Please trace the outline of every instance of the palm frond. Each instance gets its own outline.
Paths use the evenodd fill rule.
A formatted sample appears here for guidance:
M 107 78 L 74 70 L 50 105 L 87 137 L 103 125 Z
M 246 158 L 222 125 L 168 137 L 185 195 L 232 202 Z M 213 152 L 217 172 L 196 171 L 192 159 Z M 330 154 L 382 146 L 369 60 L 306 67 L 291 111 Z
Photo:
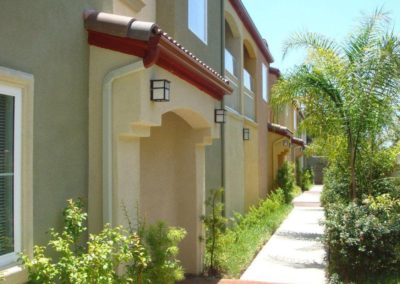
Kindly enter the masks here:
M 373 48 L 380 40 L 385 28 L 390 20 L 389 13 L 386 12 L 381 8 L 376 9 L 372 15 L 363 17 L 359 25 L 349 38 L 342 47 L 342 48 L 350 63 L 361 60 L 367 55 L 368 50 Z
M 284 42 L 283 47 L 283 59 L 288 54 L 290 50 L 302 48 L 317 50 L 318 49 L 325 49 L 335 53 L 338 51 L 338 46 L 335 41 L 329 38 L 317 33 L 305 32 L 298 32 L 293 34 Z

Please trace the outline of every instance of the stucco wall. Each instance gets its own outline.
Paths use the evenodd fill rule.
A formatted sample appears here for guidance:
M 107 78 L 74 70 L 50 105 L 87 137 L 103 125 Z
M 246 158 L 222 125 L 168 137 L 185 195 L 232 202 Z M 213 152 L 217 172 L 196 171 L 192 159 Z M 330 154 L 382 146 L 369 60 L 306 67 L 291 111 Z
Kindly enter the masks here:
M 162 220 L 172 226 L 179 226 L 185 228 L 188 233 L 181 245 L 181 253 L 180 257 L 187 272 L 197 272 L 197 253 L 195 249 L 199 240 L 199 233 L 197 230 L 197 225 L 199 218 L 199 212 L 197 212 L 197 203 L 198 203 L 196 190 L 195 135 L 191 127 L 182 119 L 174 113 L 168 113 L 163 116 L 162 126 L 151 128 L 151 137 L 145 138 L 141 138 L 141 169 L 140 208 L 144 219 L 146 223 L 152 223 Z M 204 200 L 200 200 L 201 205 Z
M 243 79 L 242 71 L 244 67 L 249 71 L 255 80 L 254 91 L 255 118 L 256 124 L 250 124 L 252 128 L 252 135 L 251 142 L 245 141 L 245 152 L 244 156 L 245 170 L 244 174 L 245 184 L 246 208 L 258 201 L 258 198 L 265 198 L 268 190 L 268 185 L 272 183 L 271 179 L 268 175 L 268 160 L 272 159 L 269 153 L 267 125 L 270 117 L 270 105 L 262 99 L 262 64 L 269 66 L 263 55 L 258 48 L 252 37 L 229 2 L 225 0 L 225 11 L 224 11 L 226 23 L 225 25 L 229 25 L 230 31 L 225 36 L 226 40 L 225 44 L 229 47 L 236 58 L 238 64 L 239 74 L 239 81 Z M 241 106 L 239 109 L 240 116 L 244 114 L 244 86 L 240 82 L 238 89 L 241 95 Z M 270 89 L 275 78 L 268 76 L 269 80 L 268 85 Z M 231 135 L 237 135 L 234 133 L 224 135 L 227 137 Z M 272 94 L 269 88 L 269 96 Z M 241 127 L 247 127 L 245 123 Z M 226 179 L 231 178 L 227 174 Z M 230 45 L 235 45 L 233 49 Z
M 188 29 L 188 0 L 157 0 L 157 6 L 156 11 L 157 22 L 161 27 L 165 31 L 173 37 L 204 62 L 219 72 L 221 69 L 221 57 L 223 37 L 222 28 L 222 5 L 221 1 L 208 0 L 207 6 L 208 8 L 208 27 L 207 31 L 208 39 L 207 44 L 203 43 L 199 38 Z
M 258 143 L 259 145 L 258 128 L 256 124 L 248 120 L 245 120 L 244 125 L 245 128 L 249 128 L 250 132 L 250 139 L 244 141 L 244 148 L 245 170 L 244 174 L 245 184 L 245 211 L 251 206 L 257 204 L 261 197 L 259 190 L 259 152 Z
M 156 0 L 113 0 L 113 13 L 118 15 L 122 15 L 126 16 L 133 17 L 141 21 L 156 22 Z
M 225 208 L 227 217 L 232 217 L 234 212 L 244 213 L 245 191 L 245 182 L 244 178 L 245 172 L 245 162 L 243 140 L 243 118 L 237 115 L 227 112 L 224 135 L 225 145 L 224 150 L 225 166 L 224 170 L 225 176 Z
M 97 0 L 77 1 L 61 0 L 57 1 L 47 0 L 38 1 L 2 1 L 0 11 L 0 66 L 14 69 L 33 74 L 34 78 L 34 100 L 33 185 L 34 229 L 33 242 L 42 244 L 48 240 L 48 227 L 61 227 L 61 213 L 66 204 L 66 199 L 81 197 L 87 199 L 88 118 L 88 51 L 87 36 L 83 26 L 82 13 L 86 7 L 110 12 L 111 1 Z

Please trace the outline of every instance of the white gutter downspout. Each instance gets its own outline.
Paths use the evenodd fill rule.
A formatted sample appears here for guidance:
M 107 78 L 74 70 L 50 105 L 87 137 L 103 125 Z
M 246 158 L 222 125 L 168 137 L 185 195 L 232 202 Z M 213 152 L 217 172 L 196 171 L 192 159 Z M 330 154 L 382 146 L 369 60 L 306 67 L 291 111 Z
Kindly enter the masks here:
M 112 189 L 113 181 L 113 177 L 112 160 L 113 156 L 112 137 L 113 139 L 112 130 L 112 86 L 114 81 L 119 78 L 144 70 L 145 68 L 142 57 L 136 61 L 130 64 L 113 70 L 106 74 L 103 80 L 103 90 L 102 94 L 103 100 L 102 99 L 103 107 L 103 151 L 102 149 L 103 165 L 102 175 L 103 183 L 102 189 L 103 195 L 103 220 L 104 224 L 109 223 L 112 225 L 113 215 L 113 187 Z

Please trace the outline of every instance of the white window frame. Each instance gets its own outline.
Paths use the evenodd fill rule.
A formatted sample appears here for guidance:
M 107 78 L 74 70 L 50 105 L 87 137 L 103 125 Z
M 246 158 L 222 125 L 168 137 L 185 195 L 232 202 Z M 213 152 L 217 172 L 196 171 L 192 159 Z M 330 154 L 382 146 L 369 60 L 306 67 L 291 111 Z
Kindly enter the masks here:
M 264 63 L 262 63 L 262 97 L 265 102 L 267 102 L 269 101 L 268 84 L 268 68 L 266 64 Z
M 15 138 L 14 143 L 16 151 L 14 157 L 14 161 L 20 164 L 14 168 L 15 173 L 14 177 L 17 182 L 14 188 L 17 195 L 14 199 L 15 205 L 14 217 L 16 221 L 14 226 L 15 234 L 14 240 L 15 244 L 13 255 L 3 255 L 1 260 L 0 269 L 0 273 L 5 279 L 5 283 L 25 283 L 28 279 L 23 267 L 18 261 L 18 257 L 17 252 L 22 251 L 29 256 L 33 257 L 33 115 L 34 93 L 34 76 L 31 74 L 0 66 L 0 80 L 1 92 L 5 95 L 11 95 L 15 97 L 15 117 L 14 121 L 15 127 Z
M 208 41 L 208 4 L 208 0 L 189 0 L 187 1 L 188 5 L 188 27 L 191 32 L 197 36 L 201 41 L 207 45 Z M 191 26 L 191 16 L 194 17 L 204 16 L 204 24 L 202 28 L 203 28 L 204 34 L 204 38 L 203 38 L 198 34 L 196 30 L 198 27 Z M 196 15 L 191 14 L 191 10 L 194 11 L 191 8 L 191 3 L 197 2 L 199 1 L 204 1 L 204 15 L 200 15 L 196 14 Z
M 293 113 L 293 128 L 295 132 L 297 129 L 297 110 L 298 109 L 294 108 Z
M 22 92 L 20 88 L 10 86 L 2 85 L 0 80 L 0 94 L 12 97 L 14 98 L 14 155 L 13 159 L 14 163 L 13 188 L 13 201 L 14 209 L 13 214 L 14 220 L 13 224 L 14 236 L 14 252 L 2 255 L 0 255 L 0 267 L 17 261 L 19 257 L 18 254 L 21 250 L 21 213 L 22 209 L 21 202 L 21 133 L 22 127 L 21 122 Z

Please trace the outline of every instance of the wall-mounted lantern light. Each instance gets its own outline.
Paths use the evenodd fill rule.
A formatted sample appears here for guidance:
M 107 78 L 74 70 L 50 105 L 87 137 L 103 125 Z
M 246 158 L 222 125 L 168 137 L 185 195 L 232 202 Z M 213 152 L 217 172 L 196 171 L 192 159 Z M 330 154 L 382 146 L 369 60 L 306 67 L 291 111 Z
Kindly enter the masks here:
M 250 129 L 248 128 L 243 128 L 243 140 L 250 140 Z
M 225 123 L 225 110 L 223 109 L 215 109 L 215 123 Z
M 151 80 L 150 82 L 151 100 L 153 101 L 162 102 L 166 102 L 170 100 L 170 81 L 166 80 Z

